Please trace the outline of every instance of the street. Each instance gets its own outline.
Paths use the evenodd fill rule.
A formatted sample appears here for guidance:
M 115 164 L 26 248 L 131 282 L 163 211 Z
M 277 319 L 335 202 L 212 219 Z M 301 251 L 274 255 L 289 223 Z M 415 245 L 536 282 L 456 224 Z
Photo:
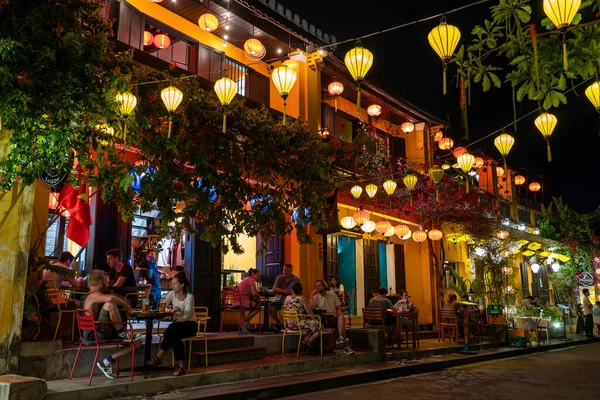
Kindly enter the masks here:
M 422 374 L 362 385 L 348 387 L 286 398 L 298 400 L 313 399 L 317 396 L 323 398 L 363 399 L 376 397 L 383 399 L 406 398 L 415 399 L 468 399 L 475 398 L 498 399 L 599 399 L 600 390 L 598 366 L 600 365 L 600 342 L 590 345 L 490 362 L 474 364 L 433 373 Z

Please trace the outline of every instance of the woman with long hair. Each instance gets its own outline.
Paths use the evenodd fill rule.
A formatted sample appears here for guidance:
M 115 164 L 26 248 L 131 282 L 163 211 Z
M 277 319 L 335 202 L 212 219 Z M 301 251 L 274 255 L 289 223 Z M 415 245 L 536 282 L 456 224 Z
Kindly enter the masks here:
M 248 271 L 248 276 L 243 279 L 238 286 L 240 294 L 239 302 L 236 298 L 235 305 L 239 306 L 243 309 L 248 311 L 244 318 L 242 325 L 242 333 L 248 333 L 248 325 L 253 318 L 260 312 L 260 296 L 257 289 L 256 283 L 261 277 L 260 271 L 251 267 Z
M 293 330 L 301 329 L 308 332 L 302 342 L 302 344 L 307 351 L 312 350 L 312 345 L 320 337 L 319 322 L 312 318 L 314 315 L 308 302 L 302 294 L 303 289 L 300 282 L 297 282 L 292 285 L 292 294 L 286 297 L 284 302 L 284 306 L 296 309 L 297 313 L 306 316 L 300 318 L 300 327 L 298 328 L 296 321 L 288 321 L 286 328 Z
M 195 320 L 194 309 L 194 298 L 187 288 L 190 282 L 184 271 L 180 272 L 175 275 L 171 281 L 172 291 L 167 295 L 165 304 L 173 316 L 173 321 L 164 332 L 161 348 L 154 358 L 148 362 L 148 365 L 160 365 L 166 352 L 172 348 L 177 365 L 173 376 L 180 376 L 185 374 L 184 366 L 185 354 L 185 346 L 181 339 L 185 338 L 195 336 L 197 331 L 197 324 Z

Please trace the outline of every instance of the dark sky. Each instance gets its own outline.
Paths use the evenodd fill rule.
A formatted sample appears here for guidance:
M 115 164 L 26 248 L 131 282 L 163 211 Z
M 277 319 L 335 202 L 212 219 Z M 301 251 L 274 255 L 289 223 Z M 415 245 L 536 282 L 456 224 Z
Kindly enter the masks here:
M 515 169 L 526 168 L 529 179 L 542 174 L 544 181 L 544 199 L 547 204 L 552 196 L 562 196 L 571 207 L 582 212 L 593 211 L 600 203 L 595 172 L 598 168 L 597 148 L 600 144 L 598 115 L 583 93 L 585 85 L 577 91 L 578 97 L 571 92 L 568 96 L 568 104 L 552 111 L 559 119 L 558 125 L 551 138 L 553 162 L 547 163 L 545 141 L 534 125 L 535 114 L 521 121 L 518 126 L 518 132 L 513 134 L 516 142 L 508 158 L 508 165 Z M 374 53 L 374 64 L 366 78 L 393 95 L 404 99 L 444 119 L 449 118 L 455 129 L 450 135 L 457 144 L 462 136 L 460 129 L 459 94 L 454 79 L 455 69 L 450 67 L 448 78 L 448 94 L 444 97 L 441 92 L 442 85 L 440 60 L 428 44 L 427 34 L 439 21 L 433 20 L 363 40 L 363 45 Z M 318 0 L 277 0 L 323 31 L 336 35 L 338 40 L 352 38 L 456 8 L 471 2 L 463 0 L 396 1 L 371 0 L 363 1 Z M 481 86 L 473 86 L 469 118 L 470 140 L 474 141 L 510 123 L 513 115 L 510 84 L 504 83 L 502 88 L 483 93 Z M 448 23 L 458 26 L 462 35 L 459 45 L 470 43 L 472 28 L 490 16 L 489 6 L 498 2 L 492 1 L 447 16 Z M 492 137 L 475 145 L 475 149 L 484 149 L 486 154 L 492 157 L 499 157 Z M 532 102 L 526 101 L 517 105 L 519 117 L 537 106 Z M 534 9 L 534 19 L 539 22 L 542 17 L 541 0 L 531 2 Z M 337 51 L 340 59 L 353 45 L 341 45 Z M 538 23 L 538 32 L 544 31 Z

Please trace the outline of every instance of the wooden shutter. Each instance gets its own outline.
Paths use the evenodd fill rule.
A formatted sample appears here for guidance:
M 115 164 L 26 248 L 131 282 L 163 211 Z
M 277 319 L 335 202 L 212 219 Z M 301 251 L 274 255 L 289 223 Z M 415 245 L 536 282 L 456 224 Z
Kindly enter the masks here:
M 380 284 L 379 267 L 378 242 L 375 240 L 364 239 L 363 241 L 364 255 L 364 274 L 365 296 L 365 304 L 367 304 L 372 296 L 372 294 L 377 292 Z
M 262 280 L 262 285 L 266 287 L 272 287 L 275 281 L 276 277 L 282 274 L 283 264 L 283 238 L 277 237 L 269 240 L 267 244 L 265 252 L 257 256 L 257 269 L 261 272 Z M 259 234 L 257 237 L 257 251 L 259 250 L 262 242 L 262 239 Z

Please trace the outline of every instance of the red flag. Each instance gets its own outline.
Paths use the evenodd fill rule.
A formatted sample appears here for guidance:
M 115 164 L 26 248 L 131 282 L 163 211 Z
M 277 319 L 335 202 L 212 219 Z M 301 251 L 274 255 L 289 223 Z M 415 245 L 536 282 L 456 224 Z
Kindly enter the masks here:
M 87 184 L 82 184 L 80 188 L 76 189 L 70 185 L 66 184 L 59 194 L 58 203 L 70 213 L 70 217 L 66 235 L 67 238 L 73 241 L 82 247 L 86 246 L 89 240 L 90 233 L 89 228 L 92 222 L 89 203 Z

